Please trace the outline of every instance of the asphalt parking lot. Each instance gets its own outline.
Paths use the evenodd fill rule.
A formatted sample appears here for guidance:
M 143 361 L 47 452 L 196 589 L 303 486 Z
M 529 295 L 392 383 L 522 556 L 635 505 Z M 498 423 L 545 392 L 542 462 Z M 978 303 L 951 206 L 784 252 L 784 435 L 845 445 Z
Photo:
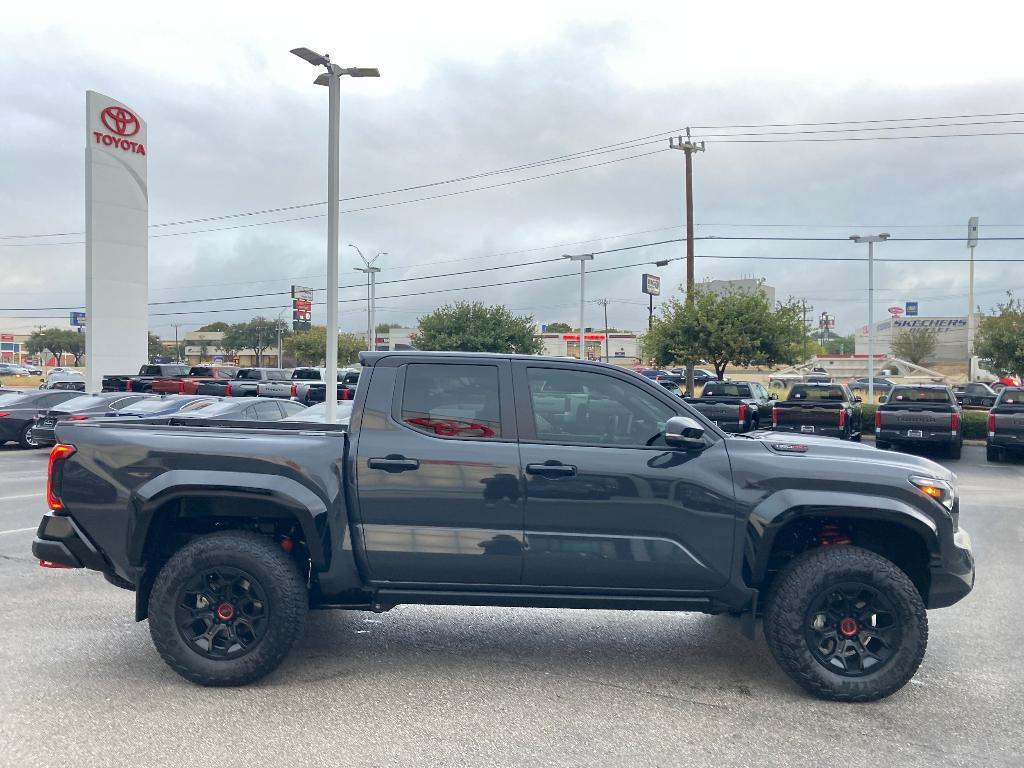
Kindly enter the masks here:
M 150 643 L 147 626 L 132 621 L 133 597 L 90 572 L 39 569 L 28 549 L 44 505 L 46 451 L 26 452 L 9 445 L 0 449 L 0 592 L 9 603 L 0 630 L 0 764 L 100 766 L 211 765 L 225 766 L 602 765 L 801 766 L 805 765 L 1014 766 L 1024 765 L 1024 666 L 1021 654 L 1021 564 L 1024 560 L 1024 463 L 986 465 L 983 447 L 965 447 L 963 460 L 951 463 L 962 484 L 961 523 L 973 536 L 979 576 L 975 592 L 957 606 L 930 613 L 930 642 L 924 664 L 909 686 L 885 701 L 864 705 L 833 704 L 809 698 L 779 671 L 761 638 L 752 643 L 741 636 L 736 619 L 695 615 L 530 609 L 400 607 L 384 614 L 320 612 L 311 615 L 304 637 L 278 671 L 256 685 L 241 689 L 202 689 L 182 680 L 163 664 Z

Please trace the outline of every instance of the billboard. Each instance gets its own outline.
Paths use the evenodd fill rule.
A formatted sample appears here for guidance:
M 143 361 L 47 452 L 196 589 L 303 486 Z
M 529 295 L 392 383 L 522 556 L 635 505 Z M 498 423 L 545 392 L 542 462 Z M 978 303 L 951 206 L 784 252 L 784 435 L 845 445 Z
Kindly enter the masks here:
M 86 320 L 86 312 L 72 311 L 69 316 L 69 324 L 74 327 L 82 327 L 87 325 Z
M 293 331 L 299 331 L 311 329 L 312 296 L 314 291 L 310 288 L 295 285 L 291 285 L 291 289 L 293 316 Z
M 85 172 L 86 256 L 86 391 L 100 391 L 102 375 L 134 371 L 148 361 L 148 192 L 147 161 L 149 147 L 147 124 L 135 110 L 108 96 L 92 91 L 86 91 Z
M 914 317 L 918 316 L 919 304 L 917 301 L 906 301 L 905 304 L 905 317 Z
M 642 276 L 642 292 L 649 295 L 654 296 L 660 295 L 660 276 L 644 273 Z

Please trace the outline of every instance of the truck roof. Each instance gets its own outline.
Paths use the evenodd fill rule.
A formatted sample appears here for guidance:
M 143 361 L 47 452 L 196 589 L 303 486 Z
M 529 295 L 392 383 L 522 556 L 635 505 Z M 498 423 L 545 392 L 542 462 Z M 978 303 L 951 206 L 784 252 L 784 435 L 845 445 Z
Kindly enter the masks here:
M 365 351 L 360 353 L 359 359 L 363 366 L 371 367 L 381 360 L 388 357 L 420 357 L 428 359 L 470 358 L 483 359 L 501 359 L 554 362 L 572 364 L 588 367 L 598 367 L 621 371 L 635 372 L 631 368 L 602 362 L 555 356 L 508 353 L 473 352 L 464 352 L 460 351 L 448 352 L 411 350 L 397 350 L 393 351 Z

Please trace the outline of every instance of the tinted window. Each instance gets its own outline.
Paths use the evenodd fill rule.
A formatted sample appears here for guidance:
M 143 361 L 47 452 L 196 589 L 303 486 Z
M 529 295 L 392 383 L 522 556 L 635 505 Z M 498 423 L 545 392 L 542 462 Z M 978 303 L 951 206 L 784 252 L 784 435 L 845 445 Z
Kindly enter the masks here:
M 72 412 L 78 410 L 83 410 L 104 405 L 110 400 L 108 398 L 91 395 L 86 395 L 69 399 L 60 404 L 61 406 L 59 410 L 65 412 Z
M 531 367 L 527 370 L 537 439 L 552 442 L 634 446 L 663 445 L 660 436 L 668 419 L 676 414 L 671 408 L 639 387 L 611 376 L 585 371 Z
M 844 401 L 846 398 L 843 388 L 839 386 L 829 387 L 809 387 L 798 385 L 793 387 L 788 399 L 797 400 L 820 401 Z
M 203 413 L 201 414 L 203 418 L 220 418 L 224 416 L 230 416 L 239 410 L 238 402 L 215 402 L 202 409 Z M 196 409 L 191 409 L 186 406 L 182 411 L 183 412 Z
M 24 400 L 28 401 L 26 397 L 23 393 L 13 393 L 0 396 L 0 406 L 9 406 L 14 405 Z
M 711 382 L 704 386 L 702 393 L 702 397 L 750 397 L 750 387 L 746 385 L 741 385 L 729 383 Z
M 290 401 L 282 401 L 278 403 L 287 417 L 307 410 L 302 404 Z M 324 406 L 324 410 L 326 410 L 326 406 Z
M 401 419 L 406 425 L 432 436 L 466 438 L 496 438 L 501 436 L 499 401 L 499 375 L 497 366 L 481 365 L 447 365 L 411 364 L 407 367 L 401 410 Z
M 145 400 L 134 403 L 120 410 L 123 413 L 136 413 L 140 414 L 147 413 L 154 413 L 172 408 L 175 402 L 173 399 L 154 399 L 150 400 Z
M 937 403 L 949 403 L 954 400 L 945 389 L 906 387 L 897 387 L 892 392 L 890 398 L 890 402 L 914 402 Z
M 204 409 L 216 402 L 212 400 L 191 401 L 180 409 L 181 412 L 189 412 Z
M 321 376 L 319 370 L 315 369 L 295 369 L 292 374 L 292 380 L 321 381 Z
M 280 380 L 286 380 L 290 379 L 290 372 L 285 370 L 277 369 L 275 370 L 269 370 L 265 372 L 264 378 L 267 380 L 279 381 Z
M 212 375 L 213 369 L 207 366 L 194 366 L 189 370 L 188 375 L 195 377 L 207 377 Z
M 259 380 L 262 378 L 260 369 L 240 369 L 236 378 L 240 380 Z

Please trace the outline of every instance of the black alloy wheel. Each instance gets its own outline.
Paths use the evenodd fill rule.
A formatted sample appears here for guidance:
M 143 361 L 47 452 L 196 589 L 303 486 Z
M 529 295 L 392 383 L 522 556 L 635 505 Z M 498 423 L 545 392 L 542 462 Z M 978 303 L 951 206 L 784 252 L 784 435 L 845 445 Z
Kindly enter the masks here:
M 240 569 L 222 566 L 202 571 L 180 588 L 175 610 L 175 620 L 182 638 L 197 653 L 210 659 L 229 659 L 238 658 L 254 649 L 265 633 L 269 618 L 269 606 L 264 589 L 252 575 Z
M 40 447 L 40 444 L 32 434 L 33 425 L 30 421 L 21 431 L 18 441 L 21 447 L 27 449 L 35 449 Z
M 817 661 L 828 670 L 844 676 L 857 677 L 872 673 L 891 659 L 902 638 L 898 616 L 888 599 L 872 586 L 858 582 L 846 582 L 826 589 L 813 600 L 806 616 L 805 636 L 812 654 Z

